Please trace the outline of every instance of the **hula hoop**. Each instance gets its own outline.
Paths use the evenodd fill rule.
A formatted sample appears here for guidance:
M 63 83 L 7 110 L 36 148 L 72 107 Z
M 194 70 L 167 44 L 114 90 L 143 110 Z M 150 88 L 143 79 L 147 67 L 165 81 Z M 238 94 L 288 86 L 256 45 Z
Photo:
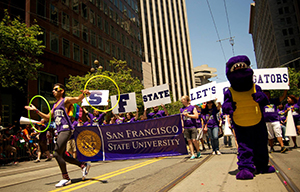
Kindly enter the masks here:
M 90 104 L 87 98 L 85 93 L 84 93 L 86 101 L 93 109 L 98 111 L 101 112 L 107 112 L 113 110 L 118 104 L 120 100 L 120 92 L 119 88 L 114 80 L 107 76 L 101 75 L 97 75 L 92 77 L 86 82 L 86 83 L 84 87 L 84 90 L 86 90 L 87 84 L 93 79 L 99 77 L 103 77 L 108 79 L 113 82 L 117 89 L 118 93 L 118 98 L 117 102 L 112 108 L 105 110 L 101 110 L 94 107 Z
M 30 116 L 30 110 L 28 110 L 28 113 L 29 121 L 32 126 L 32 129 L 33 127 L 35 131 L 36 129 L 36 131 L 41 133 L 44 132 L 49 128 L 51 120 L 51 113 L 50 115 L 48 123 L 48 126 L 42 131 L 39 130 L 35 128 L 36 127 L 32 124 Z M 43 99 L 47 105 L 50 113 L 51 111 L 51 110 L 50 106 L 48 102 L 43 96 L 39 95 L 36 95 L 30 100 L 29 105 L 30 106 L 34 98 L 35 99 L 37 97 L 39 97 Z

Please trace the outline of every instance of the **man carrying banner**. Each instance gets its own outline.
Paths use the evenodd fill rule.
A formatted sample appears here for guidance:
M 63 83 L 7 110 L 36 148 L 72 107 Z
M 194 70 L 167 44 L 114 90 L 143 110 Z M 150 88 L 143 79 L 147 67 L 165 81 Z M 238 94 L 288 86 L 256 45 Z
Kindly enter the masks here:
M 153 119 L 166 116 L 169 116 L 168 112 L 166 108 L 162 103 L 161 105 L 164 110 L 159 110 L 158 106 L 153 107 L 153 112 L 152 112 L 148 114 L 147 113 L 147 108 L 145 108 L 144 115 L 146 117 L 148 118 L 146 119 Z
M 190 101 L 189 96 L 184 96 L 181 98 L 181 102 L 185 106 L 180 109 L 180 113 L 183 115 L 181 116 L 182 122 L 182 126 L 185 138 L 187 139 L 189 147 L 191 154 L 190 160 L 197 158 L 196 157 L 199 158 L 201 155 L 199 149 L 199 143 L 196 139 L 197 135 L 197 130 L 196 119 L 198 119 L 198 112 L 196 108 L 192 105 L 190 105 Z M 195 157 L 193 143 L 195 145 L 197 153 L 197 154 Z
M 78 102 L 82 101 L 84 97 L 84 94 L 90 94 L 89 90 L 85 90 L 77 97 L 64 97 L 65 91 L 65 86 L 59 83 L 56 83 L 53 88 L 52 92 L 57 101 L 54 105 L 50 113 L 46 114 L 38 110 L 34 105 L 26 106 L 24 107 L 28 110 L 34 110 L 38 115 L 46 121 L 49 121 L 50 115 L 54 117 L 54 120 L 56 124 L 56 128 L 58 133 L 57 140 L 55 145 L 54 154 L 59 166 L 62 173 L 63 178 L 60 182 L 55 185 L 57 187 L 61 187 L 67 185 L 71 183 L 71 179 L 69 177 L 66 166 L 66 162 L 77 165 L 77 166 L 81 167 L 83 174 L 83 180 L 87 176 L 89 169 L 91 165 L 88 163 L 80 162 L 72 157 L 70 157 L 65 154 L 66 148 L 66 144 L 73 132 L 73 129 L 71 121 L 68 115 L 68 110 L 71 105 Z

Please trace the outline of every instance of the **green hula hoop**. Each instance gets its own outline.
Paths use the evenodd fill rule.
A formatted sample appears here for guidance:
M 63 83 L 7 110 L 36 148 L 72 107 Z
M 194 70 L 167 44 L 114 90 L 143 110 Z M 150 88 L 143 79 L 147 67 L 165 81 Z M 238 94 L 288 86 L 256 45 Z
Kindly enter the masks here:
M 51 120 L 51 113 L 50 115 L 48 123 L 48 125 L 45 129 L 41 131 L 35 128 L 36 127 L 32 124 L 30 116 L 30 110 L 28 110 L 28 115 L 30 124 L 31 124 L 35 131 L 40 132 L 40 133 L 44 132 L 49 128 Z M 43 96 L 39 95 L 36 95 L 30 100 L 29 105 L 30 106 L 33 100 L 37 97 L 39 97 L 43 99 L 47 105 L 49 110 L 49 114 L 51 111 L 51 110 L 50 106 L 48 102 Z
M 118 100 L 116 104 L 111 108 L 106 110 L 101 110 L 94 107 L 90 104 L 85 93 L 84 93 L 86 101 L 93 109 L 98 111 L 101 112 L 107 112 L 113 110 L 118 104 L 120 100 L 120 92 L 119 88 L 114 80 L 107 76 L 101 75 L 98 75 L 91 77 L 86 83 L 84 87 L 84 90 L 86 90 L 87 84 L 93 79 L 99 77 L 103 77 L 108 79 L 113 82 L 117 89 L 118 93 Z

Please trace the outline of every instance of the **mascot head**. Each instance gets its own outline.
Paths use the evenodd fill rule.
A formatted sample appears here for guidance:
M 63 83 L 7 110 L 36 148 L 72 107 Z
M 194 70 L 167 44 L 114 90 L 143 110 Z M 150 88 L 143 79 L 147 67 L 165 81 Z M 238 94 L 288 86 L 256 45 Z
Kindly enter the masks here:
M 251 89 L 253 85 L 253 71 L 250 67 L 250 61 L 248 57 L 244 55 L 239 55 L 241 56 L 237 56 L 230 58 L 226 64 L 226 74 L 227 78 L 231 84 L 231 86 L 234 90 L 239 91 L 247 91 Z

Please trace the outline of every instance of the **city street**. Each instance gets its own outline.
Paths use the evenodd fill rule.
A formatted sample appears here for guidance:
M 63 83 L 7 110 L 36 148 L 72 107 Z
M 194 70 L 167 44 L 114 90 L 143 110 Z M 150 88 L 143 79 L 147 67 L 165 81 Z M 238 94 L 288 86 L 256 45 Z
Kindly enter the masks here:
M 87 180 L 81 181 L 81 169 L 72 165 L 68 165 L 69 174 L 72 180 L 72 184 L 62 188 L 55 188 L 55 184 L 60 181 L 61 177 L 60 172 L 55 160 L 48 162 L 33 163 L 33 161 L 26 162 L 22 162 L 17 165 L 5 166 L 0 166 L 0 191 L 29 191 L 33 192 L 38 191 L 121 191 L 221 191 L 260 191 L 293 191 L 285 187 L 290 183 L 295 186 L 294 191 L 300 190 L 300 182 L 296 182 L 300 179 L 300 166 L 298 162 L 300 157 L 300 148 L 291 150 L 282 155 L 280 152 L 280 146 L 274 146 L 277 151 L 270 154 L 271 163 L 274 162 L 278 173 L 256 175 L 253 180 L 236 180 L 235 177 L 237 170 L 236 147 L 228 148 L 223 145 L 223 140 L 221 137 L 220 144 L 222 155 L 211 155 L 211 149 L 202 153 L 202 158 L 193 160 L 189 160 L 189 156 L 178 156 L 158 158 L 103 162 L 92 162 L 92 166 L 89 174 Z M 281 173 L 288 177 L 283 179 Z M 300 143 L 299 135 L 296 140 Z M 291 147 L 294 144 L 290 142 Z

